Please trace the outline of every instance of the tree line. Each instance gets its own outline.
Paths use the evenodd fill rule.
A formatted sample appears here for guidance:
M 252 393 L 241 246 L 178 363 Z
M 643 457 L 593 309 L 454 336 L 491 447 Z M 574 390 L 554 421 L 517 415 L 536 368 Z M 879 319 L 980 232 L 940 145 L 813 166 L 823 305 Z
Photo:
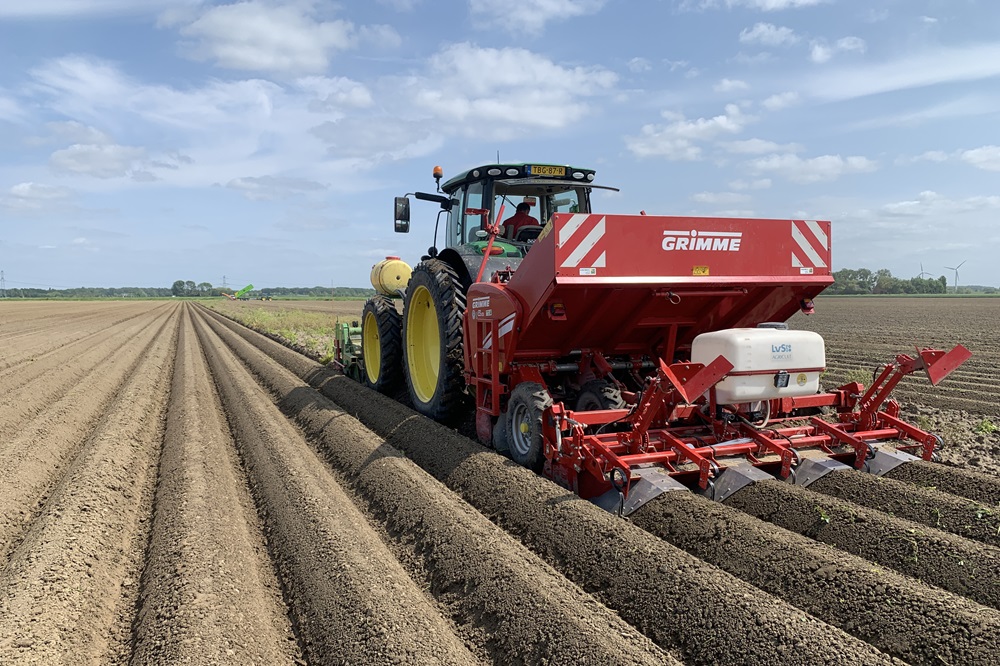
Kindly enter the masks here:
M 880 269 L 873 271 L 865 268 L 857 269 L 844 268 L 833 273 L 835 282 L 823 292 L 830 295 L 881 294 L 944 294 L 948 293 L 969 294 L 995 294 L 999 291 L 996 287 L 973 285 L 949 286 L 945 275 L 934 278 L 895 278 L 888 269 Z
M 85 287 L 64 289 L 46 288 L 8 288 L 0 292 L 0 298 L 34 298 L 51 299 L 55 298 L 78 299 L 109 298 L 158 298 L 181 297 L 220 297 L 224 293 L 234 294 L 239 288 L 228 288 L 217 287 L 207 282 L 196 283 L 192 281 L 176 280 L 171 287 Z M 364 298 L 374 295 L 375 291 L 370 288 L 340 287 L 333 288 L 317 286 L 315 287 L 276 287 L 256 289 L 248 293 L 249 298 L 258 298 L 262 296 L 300 296 L 352 298 Z
M 947 277 L 929 278 L 916 277 L 907 279 L 894 277 L 888 269 L 880 269 L 873 271 L 865 268 L 855 269 L 846 268 L 832 273 L 835 281 L 824 293 L 829 295 L 878 294 L 944 294 L 948 292 Z
M 330 287 L 316 286 L 314 287 L 273 287 L 253 289 L 244 296 L 251 298 L 258 298 L 262 296 L 303 296 L 326 297 L 366 297 L 374 295 L 375 291 L 370 288 L 342 287 Z M 177 280 L 172 285 L 167 295 L 192 297 L 207 296 L 220 296 L 224 294 L 232 294 L 239 291 L 239 287 L 217 287 L 208 282 L 196 283 L 192 281 Z

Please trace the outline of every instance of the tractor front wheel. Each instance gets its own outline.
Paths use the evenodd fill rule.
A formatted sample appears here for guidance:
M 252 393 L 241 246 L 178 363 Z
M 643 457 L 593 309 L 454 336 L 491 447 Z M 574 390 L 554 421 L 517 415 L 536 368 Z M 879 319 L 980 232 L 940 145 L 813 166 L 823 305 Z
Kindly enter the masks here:
M 368 300 L 364 305 L 362 317 L 362 353 L 363 367 L 360 372 L 362 382 L 368 387 L 380 392 L 388 394 L 396 390 L 402 383 L 402 347 L 401 318 L 392 300 L 387 297 L 379 295 Z
M 416 411 L 435 420 L 449 422 L 457 420 L 463 413 L 466 401 L 464 392 L 463 319 L 465 300 L 459 277 L 451 267 L 441 260 L 432 259 L 419 263 L 414 269 L 407 287 L 403 315 L 404 362 L 411 401 Z
M 509 398 L 507 412 L 502 418 L 507 418 L 506 433 L 510 457 L 516 462 L 539 473 L 544 463 L 544 443 L 542 429 L 544 413 L 554 404 L 548 392 L 541 384 L 534 382 L 522 382 L 515 387 Z

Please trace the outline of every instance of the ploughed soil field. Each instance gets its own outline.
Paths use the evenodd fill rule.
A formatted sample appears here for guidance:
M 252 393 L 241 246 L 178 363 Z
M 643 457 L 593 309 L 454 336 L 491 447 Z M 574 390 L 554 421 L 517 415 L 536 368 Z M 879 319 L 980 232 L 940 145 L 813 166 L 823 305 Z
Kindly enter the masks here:
M 963 664 L 995 664 L 1000 657 L 1000 478 L 975 468 L 909 462 L 879 479 L 852 471 L 832 473 L 806 489 L 774 481 L 756 482 L 719 504 L 689 493 L 665 493 L 625 520 L 608 513 L 458 434 L 366 389 L 292 349 L 194 303 L 0 303 L 0 664 Z

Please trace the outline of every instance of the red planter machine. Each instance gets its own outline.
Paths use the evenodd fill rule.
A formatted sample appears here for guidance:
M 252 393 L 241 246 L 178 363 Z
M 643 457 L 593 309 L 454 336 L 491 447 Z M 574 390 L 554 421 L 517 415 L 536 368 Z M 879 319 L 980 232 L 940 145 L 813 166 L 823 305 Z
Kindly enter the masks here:
M 818 376 L 826 368 L 822 339 L 803 340 L 780 325 L 800 310 L 811 314 L 815 297 L 832 283 L 829 221 L 705 218 L 634 215 L 557 214 L 515 271 L 497 271 L 488 282 L 474 282 L 468 289 L 464 322 L 466 378 L 475 396 L 477 433 L 484 443 L 492 442 L 497 421 L 516 431 L 508 435 L 530 444 L 532 435 L 542 435 L 545 475 L 582 496 L 625 514 L 662 492 L 684 487 L 720 498 L 753 479 L 777 477 L 804 483 L 841 464 L 878 473 L 913 455 L 930 461 L 942 440 L 899 419 L 899 404 L 889 396 L 903 376 L 922 370 L 935 385 L 971 355 L 960 345 L 949 352 L 922 348 L 880 366 L 869 389 L 855 382 L 825 393 L 818 390 Z M 534 406 L 542 418 L 511 420 L 506 414 L 517 386 L 527 384 L 544 396 L 553 383 L 581 386 L 597 379 L 617 388 L 623 400 L 616 408 L 579 411 L 544 397 Z M 740 359 L 712 352 L 721 340 Z M 804 367 L 795 350 L 804 344 L 809 347 Z

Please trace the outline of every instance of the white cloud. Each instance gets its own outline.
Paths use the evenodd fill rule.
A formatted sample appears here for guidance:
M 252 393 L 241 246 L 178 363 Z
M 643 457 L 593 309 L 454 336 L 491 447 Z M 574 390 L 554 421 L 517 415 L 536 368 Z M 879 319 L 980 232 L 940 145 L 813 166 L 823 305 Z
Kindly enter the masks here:
M 937 18 L 924 15 L 919 17 L 920 21 L 926 24 L 935 24 L 939 21 Z
M 112 138 L 102 131 L 74 120 L 69 121 L 51 122 L 45 125 L 53 134 L 57 138 L 72 143 L 83 144 L 100 145 L 113 143 Z
M 718 205 L 743 203 L 752 199 L 749 195 L 732 192 L 701 192 L 692 195 L 691 199 L 696 202 L 714 204 Z
M 825 3 L 830 0 L 686 0 L 681 4 L 682 9 L 710 9 L 723 7 L 730 9 L 740 7 L 765 11 L 779 11 L 789 9 L 809 7 Z
M 404 12 L 412 11 L 420 2 L 420 0 L 377 0 L 378 3 L 399 11 Z
M 815 63 L 824 63 L 830 60 L 833 54 L 833 50 L 824 42 L 815 40 L 810 43 L 810 59 Z
M 731 92 L 749 89 L 749 85 L 745 82 L 741 80 L 735 80 L 724 78 L 713 86 L 713 90 L 717 92 Z
M 21 2 L 13 1 L 0 3 L 0 18 L 61 18 L 74 16 L 120 14 L 151 14 L 167 8 L 188 6 L 198 4 L 201 0 L 144 0 L 140 3 L 133 0 L 34 0 L 30 2 Z
M 113 144 L 94 145 L 90 144 L 75 144 L 67 148 L 55 151 L 50 157 L 49 166 L 57 172 L 91 176 L 97 178 L 106 179 L 127 176 L 147 154 L 143 148 Z
M 729 152 L 739 154 L 765 154 L 770 153 L 799 152 L 805 149 L 799 144 L 794 143 L 782 144 L 756 138 L 746 140 L 727 142 L 722 142 L 720 145 Z
M 295 83 L 299 88 L 316 96 L 317 99 L 310 101 L 309 110 L 318 112 L 342 109 L 346 107 L 363 108 L 371 107 L 374 103 L 370 89 L 363 84 L 344 77 L 335 77 L 311 76 L 297 79 Z
M 639 57 L 634 57 L 627 62 L 627 66 L 630 71 L 638 73 L 648 71 L 651 69 L 651 65 L 647 59 Z
M 16 185 L 10 188 L 9 192 L 11 196 L 21 199 L 28 200 L 43 200 L 64 199 L 71 196 L 72 192 L 68 188 L 48 185 L 31 182 L 24 182 Z
M 747 28 L 741 31 L 739 38 L 740 42 L 746 44 L 762 44 L 768 46 L 785 46 L 797 43 L 800 39 L 793 30 L 787 27 L 779 27 L 769 23 L 758 22 L 751 28 Z
M 948 160 L 949 156 L 946 152 L 937 150 L 927 151 L 919 155 L 910 157 L 901 157 L 896 159 L 895 163 L 899 165 L 904 165 L 913 164 L 921 162 L 931 162 L 940 163 Z
M 302 178 L 286 177 L 265 175 L 258 177 L 242 177 L 234 179 L 228 182 L 226 187 L 240 191 L 247 198 L 253 200 L 272 200 L 325 190 L 326 186 L 317 182 Z
M 725 113 L 711 118 L 699 118 L 695 120 L 688 120 L 681 115 L 668 112 L 663 114 L 669 123 L 665 125 L 648 124 L 642 127 L 639 136 L 626 137 L 626 145 L 636 156 L 660 156 L 672 160 L 699 160 L 703 152 L 696 142 L 711 140 L 726 134 L 736 134 L 742 131 L 746 125 L 756 119 L 743 113 L 736 104 L 730 104 L 725 107 Z
M 583 117 L 589 110 L 584 97 L 607 94 L 616 86 L 618 78 L 615 73 L 600 67 L 563 67 L 538 54 L 519 48 L 479 48 L 467 42 L 449 46 L 429 59 L 429 70 L 425 77 L 412 77 L 406 81 L 406 91 L 411 97 L 414 106 L 450 123 L 475 122 L 462 131 L 474 132 L 481 138 L 484 126 L 489 125 L 494 133 L 504 135 L 519 128 L 557 128 L 569 125 Z
M 402 37 L 399 34 L 392 26 L 383 24 L 377 25 L 366 25 L 360 26 L 357 30 L 358 37 L 360 41 L 374 46 L 375 48 L 383 50 L 391 50 L 398 49 L 403 43 Z
M 15 214 L 33 215 L 56 212 L 65 212 L 76 208 L 72 201 L 75 193 L 68 188 L 32 182 L 23 182 L 11 187 L 6 196 L 0 196 L 0 209 Z
M 812 74 L 802 81 L 802 88 L 818 98 L 830 100 L 841 100 L 892 91 L 917 88 L 945 83 L 980 80 L 1000 75 L 1000 42 L 957 47 L 934 48 L 883 63 L 846 66 L 828 71 L 820 76 Z
M 842 51 L 853 51 L 863 53 L 866 51 L 866 43 L 863 39 L 853 36 L 848 36 L 837 40 L 836 45 L 837 50 Z
M 863 39 L 852 36 L 848 36 L 837 40 L 831 47 L 825 40 L 814 40 L 810 42 L 810 59 L 814 62 L 820 64 L 827 62 L 837 53 L 842 52 L 853 52 L 864 53 L 866 50 L 866 43 Z
M 968 150 L 961 153 L 961 159 L 967 163 L 984 170 L 995 171 L 1000 171 L 1000 146 L 992 145 L 986 145 L 979 148 Z
M 770 62 L 774 60 L 774 56 L 768 51 L 762 51 L 752 55 L 749 55 L 742 52 L 737 53 L 731 60 L 734 62 L 741 64 L 755 66 Z
M 379 159 L 386 157 L 397 159 L 427 156 L 442 147 L 443 137 L 431 124 L 415 121 L 407 121 L 387 116 L 380 117 L 346 118 L 336 121 L 328 121 L 310 129 L 310 133 L 327 144 L 329 156 L 344 158 L 360 158 L 367 157 Z
M 762 106 L 768 110 L 775 111 L 783 109 L 792 106 L 798 102 L 800 97 L 797 92 L 789 91 L 773 95 L 767 98 L 762 102 Z
M 343 20 L 320 21 L 310 5 L 274 5 L 258 0 L 249 1 L 209 7 L 193 21 L 182 26 L 179 33 L 193 41 L 183 45 L 188 56 L 198 60 L 209 60 L 224 68 L 273 72 L 323 72 L 328 68 L 332 53 L 356 47 L 361 34 L 351 22 Z M 372 36 L 383 40 L 395 33 L 390 28 L 382 27 Z
M 525 34 L 536 36 L 543 33 L 548 22 L 567 19 L 594 14 L 602 9 L 607 0 L 520 0 L 516 2 L 498 2 L 494 0 L 469 0 L 469 9 L 474 20 L 482 27 L 498 27 L 516 35 Z
M 880 214 L 893 217 L 915 217 L 940 216 L 963 213 L 981 210 L 1000 208 L 1000 196 L 979 196 L 956 200 L 950 199 L 941 195 L 936 192 L 927 190 L 919 193 L 916 199 L 886 204 L 879 209 Z
M 732 181 L 728 184 L 730 189 L 739 191 L 752 190 L 758 190 L 769 189 L 773 182 L 767 178 L 748 181 L 740 179 Z
M 844 175 L 855 173 L 871 172 L 877 169 L 877 162 L 861 156 L 850 156 L 845 158 L 839 155 L 826 155 L 813 158 L 802 158 L 793 154 L 772 155 L 754 160 L 749 164 L 755 171 L 776 173 L 794 182 L 811 183 L 835 180 Z

